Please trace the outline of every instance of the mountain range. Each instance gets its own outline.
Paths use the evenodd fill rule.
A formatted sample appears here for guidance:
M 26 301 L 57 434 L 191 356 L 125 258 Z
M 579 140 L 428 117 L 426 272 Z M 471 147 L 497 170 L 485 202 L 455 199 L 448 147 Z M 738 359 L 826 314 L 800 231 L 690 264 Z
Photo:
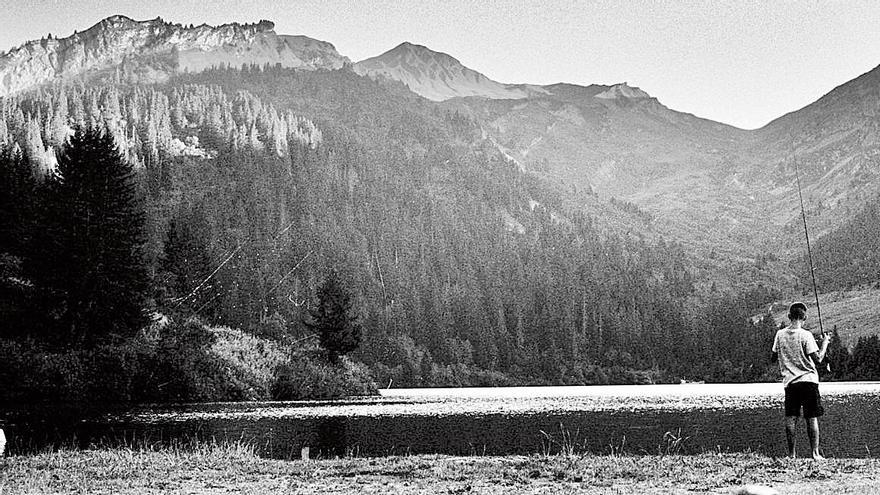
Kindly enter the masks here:
M 544 86 L 496 82 L 450 56 L 407 41 L 378 56 L 352 64 L 329 43 L 301 36 L 275 34 L 273 23 L 185 26 L 157 20 L 138 21 L 116 15 L 69 37 L 31 41 L 0 55 L 0 98 L 61 81 L 112 80 L 125 83 L 165 82 L 176 74 L 201 72 L 212 67 L 277 66 L 304 70 L 351 71 L 389 85 L 396 85 L 435 103 L 440 108 L 463 115 L 479 124 L 482 139 L 521 169 L 569 191 L 575 203 L 588 194 L 634 204 L 653 218 L 651 230 L 687 246 L 710 280 L 739 276 L 742 282 L 763 276 L 775 277 L 789 269 L 783 263 L 761 275 L 754 268 L 769 261 L 796 259 L 802 251 L 795 171 L 800 171 L 808 215 L 818 238 L 877 194 L 880 146 L 877 115 L 880 110 L 880 68 L 842 85 L 811 105 L 776 119 L 762 129 L 747 131 L 668 108 L 644 90 L 627 84 L 583 86 L 563 83 Z M 722 276 L 711 277 L 721 259 L 727 262 Z

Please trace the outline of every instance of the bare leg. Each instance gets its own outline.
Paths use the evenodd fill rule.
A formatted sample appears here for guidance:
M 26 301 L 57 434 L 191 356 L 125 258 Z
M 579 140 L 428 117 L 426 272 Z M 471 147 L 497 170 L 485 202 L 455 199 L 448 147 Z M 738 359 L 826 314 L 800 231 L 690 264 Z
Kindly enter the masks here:
M 796 431 L 798 416 L 785 416 L 785 422 L 786 436 L 789 456 L 793 458 L 796 457 Z
M 818 418 L 806 418 L 807 430 L 811 446 L 812 458 L 818 460 L 824 459 L 825 458 L 819 454 L 819 431 Z

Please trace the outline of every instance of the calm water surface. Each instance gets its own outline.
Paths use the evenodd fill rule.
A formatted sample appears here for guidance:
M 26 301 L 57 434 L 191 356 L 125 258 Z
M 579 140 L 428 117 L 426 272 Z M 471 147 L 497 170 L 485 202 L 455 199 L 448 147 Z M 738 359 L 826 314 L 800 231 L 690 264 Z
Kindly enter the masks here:
M 382 391 L 381 397 L 340 401 L 298 402 L 222 403 L 148 407 L 71 424 L 52 419 L 34 420 L 34 415 L 7 415 L 5 422 L 12 453 L 62 444 L 79 446 L 186 442 L 194 440 L 242 441 L 256 445 L 262 455 L 278 458 L 299 458 L 301 447 L 309 446 L 313 457 L 347 455 L 376 456 L 411 453 L 474 454 L 498 455 L 555 452 L 568 447 L 599 454 L 616 452 L 645 453 L 727 451 L 755 451 L 771 455 L 784 455 L 784 434 L 782 426 L 782 387 L 780 383 L 617 386 L 424 389 L 394 389 Z M 877 457 L 880 453 L 880 383 L 824 383 L 820 386 L 827 415 L 820 420 L 824 454 L 837 457 Z M 801 454 L 808 452 L 806 434 L 801 423 L 799 445 Z

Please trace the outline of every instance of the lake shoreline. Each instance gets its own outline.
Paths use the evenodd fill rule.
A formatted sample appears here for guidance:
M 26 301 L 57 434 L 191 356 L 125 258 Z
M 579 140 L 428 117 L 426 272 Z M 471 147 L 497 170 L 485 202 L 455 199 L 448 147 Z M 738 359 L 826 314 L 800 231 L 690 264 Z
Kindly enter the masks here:
M 784 454 L 785 436 L 782 426 L 782 385 L 773 383 L 722 385 L 708 384 L 490 389 L 384 389 L 382 397 L 319 401 L 171 404 L 159 404 L 92 418 L 53 418 L 8 411 L 0 414 L 0 427 L 6 428 L 10 452 L 20 456 L 60 448 L 114 448 L 163 446 L 248 441 L 260 456 L 279 459 L 299 458 L 302 447 L 309 446 L 313 458 L 351 455 L 369 457 L 424 454 L 463 455 L 532 455 L 536 452 L 557 454 L 569 443 L 577 454 L 700 454 L 708 452 L 748 452 L 771 456 Z M 826 414 L 822 419 L 822 447 L 828 457 L 843 458 L 875 457 L 880 450 L 880 434 L 876 427 L 877 398 L 880 394 L 880 383 L 825 383 L 821 387 Z M 800 442 L 806 442 L 801 425 Z
M 242 444 L 218 445 L 202 444 L 185 448 L 70 450 L 0 458 L 0 493 L 104 493 L 139 494 L 166 492 L 197 493 L 500 493 L 577 493 L 592 494 L 625 493 L 667 494 L 672 493 L 734 493 L 740 485 L 755 484 L 773 487 L 781 494 L 874 493 L 880 476 L 880 459 L 832 459 L 818 462 L 806 459 L 774 458 L 756 454 L 642 455 L 589 455 L 465 456 L 414 455 L 377 458 L 348 457 L 335 459 L 283 461 L 258 457 L 252 448 Z

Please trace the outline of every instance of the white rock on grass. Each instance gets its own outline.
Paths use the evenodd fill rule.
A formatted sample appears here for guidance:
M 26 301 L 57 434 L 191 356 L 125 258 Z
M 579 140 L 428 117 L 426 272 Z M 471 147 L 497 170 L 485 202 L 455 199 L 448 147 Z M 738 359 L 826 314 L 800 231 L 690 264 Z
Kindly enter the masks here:
M 737 495 L 778 495 L 778 491 L 770 487 L 759 485 L 744 485 L 737 490 L 734 494 Z

